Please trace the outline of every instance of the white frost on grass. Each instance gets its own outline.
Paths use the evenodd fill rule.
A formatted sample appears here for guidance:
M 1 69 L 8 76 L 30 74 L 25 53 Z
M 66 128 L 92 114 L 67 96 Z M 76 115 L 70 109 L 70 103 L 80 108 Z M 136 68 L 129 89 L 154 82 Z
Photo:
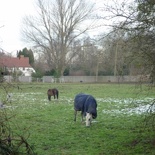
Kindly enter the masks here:
M 150 105 L 140 105 L 139 107 L 133 108 L 129 108 L 118 110 L 119 109 L 114 110 L 116 109 L 110 110 L 102 110 L 103 113 L 110 114 L 115 114 L 113 115 L 118 114 L 130 114 L 128 115 L 136 114 L 140 114 L 144 113 L 149 112 Z M 154 110 L 155 112 L 155 107 Z
M 152 105 L 151 104 L 154 99 L 152 98 L 146 98 L 144 99 L 124 99 L 118 100 L 120 99 L 115 99 L 111 100 L 113 99 L 107 100 L 106 98 L 106 102 L 109 103 L 116 103 L 118 104 L 117 108 L 122 105 L 126 105 L 125 104 L 129 106 L 132 104 L 133 104 L 135 105 L 131 108 L 129 108 L 125 106 L 127 108 L 118 109 L 106 110 L 102 110 L 103 113 L 114 115 L 119 114 L 126 114 L 130 115 L 137 114 L 141 114 L 149 112 L 155 112 L 155 105 L 150 106 Z
M 106 105 L 106 109 L 101 109 L 102 113 L 108 114 L 116 116 L 116 114 L 126 114 L 130 115 L 137 114 L 142 114 L 148 112 L 155 111 L 155 106 L 152 106 L 150 109 L 150 105 L 154 99 L 155 98 L 148 98 L 138 99 L 128 98 L 124 99 L 112 98 L 108 97 L 110 98 L 96 98 L 98 105 L 98 109 L 100 110 L 104 103 Z M 13 99 L 14 103 L 17 103 L 14 107 L 26 108 L 30 108 L 36 106 L 36 108 L 45 108 L 45 106 L 50 106 L 53 104 L 61 104 L 59 103 L 66 104 L 72 106 L 72 111 L 73 109 L 74 98 L 70 98 L 65 96 L 61 96 L 58 100 L 53 98 L 53 95 L 50 102 L 45 94 L 43 93 L 34 93 L 29 92 L 31 93 L 18 93 L 14 94 L 14 98 Z M 10 109 L 12 107 L 11 105 Z
M 123 99 L 109 98 L 97 98 L 97 101 L 100 102 L 112 103 L 127 104 L 127 105 L 133 103 L 137 103 L 138 104 L 139 103 L 151 101 L 153 98 L 138 99 L 129 98 Z

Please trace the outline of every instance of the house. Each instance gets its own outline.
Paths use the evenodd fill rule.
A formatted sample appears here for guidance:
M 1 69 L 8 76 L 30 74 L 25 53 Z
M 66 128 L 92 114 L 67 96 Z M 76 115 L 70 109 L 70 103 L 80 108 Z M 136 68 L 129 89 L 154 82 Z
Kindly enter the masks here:
M 22 55 L 19 57 L 15 57 L 5 56 L 1 56 L 0 59 L 0 67 L 4 69 L 5 70 L 6 70 L 10 73 L 15 73 L 13 72 L 20 73 L 21 73 L 22 76 L 31 76 L 32 73 L 35 72 L 35 71 L 31 65 L 29 63 L 29 57 L 25 57 Z

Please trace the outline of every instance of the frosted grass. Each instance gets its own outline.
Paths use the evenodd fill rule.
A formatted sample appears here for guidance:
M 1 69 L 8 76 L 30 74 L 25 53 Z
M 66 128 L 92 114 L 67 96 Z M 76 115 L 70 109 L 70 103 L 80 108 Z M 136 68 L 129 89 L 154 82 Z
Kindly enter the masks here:
M 154 99 L 152 98 L 135 99 L 131 98 L 121 99 L 116 98 L 112 98 L 108 97 L 110 98 L 96 98 L 98 105 L 98 109 L 104 114 L 116 115 L 121 114 L 133 115 L 134 114 L 142 114 L 148 112 L 155 111 L 155 106 L 152 106 L 150 109 L 150 105 Z M 5 108 L 13 108 L 13 109 L 18 107 L 19 108 L 25 109 L 35 107 L 34 105 L 36 105 L 36 108 L 39 108 L 44 109 L 46 105 L 47 106 L 51 106 L 51 104 L 58 103 L 69 105 L 72 107 L 69 109 L 73 110 L 73 103 L 74 98 L 68 98 L 64 96 L 61 96 L 58 100 L 56 99 L 54 100 L 52 96 L 52 100 L 50 102 L 48 101 L 46 93 L 38 93 L 32 92 L 34 93 L 17 93 L 13 94 L 12 103 L 10 107 L 10 105 L 6 105 Z M 106 106 L 106 109 L 103 109 L 103 104 L 107 105 Z M 63 110 L 67 110 L 68 107 L 67 107 Z
M 113 99 L 109 98 L 107 99 L 103 99 L 102 102 L 105 102 L 110 104 L 115 103 L 115 105 L 116 105 L 115 109 L 109 110 L 102 110 L 103 113 L 114 115 L 119 114 L 126 114 L 130 115 L 137 114 L 141 114 L 149 112 L 155 112 L 155 105 L 151 105 L 154 99 L 155 98 L 151 98 L 137 99 L 131 99 L 133 98 L 125 99 Z M 120 110 L 119 107 L 120 107 L 123 106 L 122 110 L 121 108 Z M 129 106 L 133 106 L 131 107 L 129 109 Z M 117 107 L 119 109 L 116 109 L 116 108 Z

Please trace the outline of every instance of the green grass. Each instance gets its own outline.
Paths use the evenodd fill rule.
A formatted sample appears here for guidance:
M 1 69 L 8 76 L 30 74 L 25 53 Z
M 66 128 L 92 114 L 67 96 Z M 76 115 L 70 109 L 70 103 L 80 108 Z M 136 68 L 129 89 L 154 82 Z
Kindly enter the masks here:
M 39 155 L 79 155 L 81 154 L 88 155 L 151 155 L 155 154 L 155 133 L 150 126 L 144 126 L 145 113 L 138 114 L 130 110 L 147 103 L 143 101 L 147 98 L 154 98 L 155 94 L 155 88 L 150 88 L 145 85 L 141 88 L 134 85 L 120 84 L 83 84 L 85 83 L 77 84 L 46 84 L 33 83 L 31 84 L 20 84 L 20 89 L 13 88 L 8 91 L 13 92 L 13 100 L 11 104 L 12 108 L 7 108 L 8 115 L 15 115 L 10 124 L 14 132 L 29 138 L 28 139 L 29 143 L 34 146 L 34 151 Z M 73 120 L 74 117 L 73 102 L 75 95 L 80 92 L 91 94 L 95 97 L 98 103 L 98 116 L 90 128 L 85 127 L 85 124 L 81 124 L 80 119 L 81 121 L 80 113 L 78 113 L 76 124 Z M 48 101 L 46 93 L 48 88 L 54 88 L 55 86 L 59 91 L 59 100 L 54 100 L 53 97 L 51 102 Z M 4 98 L 5 95 L 1 89 L 1 98 Z

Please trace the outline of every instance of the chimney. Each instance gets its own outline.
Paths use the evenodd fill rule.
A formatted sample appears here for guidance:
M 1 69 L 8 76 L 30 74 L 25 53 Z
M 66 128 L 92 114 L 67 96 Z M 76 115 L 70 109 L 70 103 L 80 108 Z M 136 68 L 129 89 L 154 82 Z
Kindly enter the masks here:
M 19 59 L 24 58 L 24 55 L 20 55 L 19 58 Z

